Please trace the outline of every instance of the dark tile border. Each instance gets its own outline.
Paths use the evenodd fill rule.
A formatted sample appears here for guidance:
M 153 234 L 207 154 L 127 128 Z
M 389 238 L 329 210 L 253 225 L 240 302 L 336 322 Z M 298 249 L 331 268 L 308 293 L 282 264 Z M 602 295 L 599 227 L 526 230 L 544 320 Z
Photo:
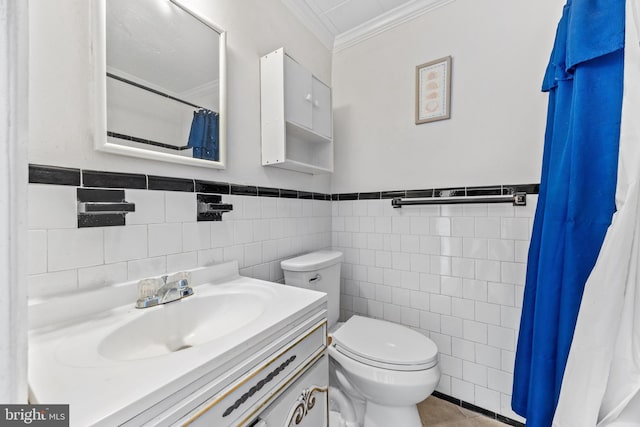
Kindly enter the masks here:
M 293 190 L 281 189 L 280 192 L 280 197 L 283 198 L 294 198 L 294 199 L 298 198 L 298 191 Z
M 460 406 L 465 409 L 484 415 L 491 418 L 495 418 L 497 414 L 494 412 L 478 406 L 467 402 L 465 401 L 461 401 L 461 405 Z
M 526 425 L 520 422 L 472 404 L 462 400 L 445 394 L 437 391 L 433 391 L 432 396 L 449 402 L 466 409 L 474 412 L 482 414 L 488 417 L 501 422 L 505 424 L 510 425 L 516 427 L 524 427 Z
M 359 194 L 357 193 L 342 193 L 338 194 L 338 199 L 339 201 L 348 200 L 358 200 Z
M 30 164 L 28 173 L 29 183 L 38 183 L 56 185 L 80 186 L 81 182 L 81 173 L 80 169 L 68 168 Z
M 194 180 L 179 178 L 156 176 L 148 175 L 148 189 L 151 190 L 177 191 L 182 192 L 194 192 L 195 187 Z
M 384 199 L 391 199 L 400 197 L 401 198 L 406 197 L 406 191 L 404 190 L 398 190 L 396 191 L 385 191 L 381 192 L 381 198 Z
M 424 198 L 433 197 L 434 193 L 434 189 L 418 189 L 416 190 L 407 190 L 406 193 L 406 197 L 409 198 Z
M 243 185 L 239 185 L 231 184 L 231 194 L 236 195 L 257 196 L 258 194 L 258 190 L 256 186 Z
M 230 185 L 229 183 L 209 181 L 195 180 L 196 192 L 210 193 L 221 194 L 230 194 Z
M 466 189 L 465 187 L 459 188 L 444 188 L 434 189 L 434 192 L 433 197 L 457 197 L 466 196 Z
M 515 185 L 502 185 L 503 190 L 503 194 L 508 195 L 513 194 L 516 192 L 525 192 L 529 194 L 538 194 L 540 185 L 538 184 L 519 184 Z
M 91 187 L 131 189 L 141 189 L 190 192 L 285 198 L 342 201 L 390 199 L 401 197 L 406 198 L 417 198 L 459 196 L 509 195 L 522 190 L 528 194 L 539 194 L 539 184 L 517 184 L 486 186 L 380 191 L 353 193 L 340 193 L 328 194 L 294 190 L 236 184 L 231 183 L 150 175 L 88 170 L 42 165 L 29 164 L 29 183 Z
M 381 199 L 381 192 L 366 192 L 364 193 L 358 193 L 358 199 L 361 200 L 368 200 Z
M 477 187 L 467 188 L 467 196 L 477 196 L 498 195 L 502 195 L 503 190 L 501 186 L 488 186 L 486 187 Z M 505 193 L 508 194 L 510 193 Z
M 509 195 L 519 192 L 525 192 L 528 194 L 539 194 L 539 184 L 518 184 L 516 185 L 478 186 L 468 187 L 441 188 L 427 189 L 399 190 L 378 192 L 358 193 L 340 193 L 331 195 L 331 200 L 364 200 L 379 199 L 408 198 L 431 198 L 461 196 Z
M 499 414 L 496 414 L 496 420 L 508 425 L 510 425 L 516 427 L 525 427 L 525 424 Z
M 276 188 L 260 187 L 258 187 L 257 191 L 258 191 L 257 195 L 260 197 L 280 197 L 280 190 Z
M 438 398 L 449 402 L 454 404 L 458 406 L 461 406 L 461 400 L 451 396 L 442 393 L 437 391 L 433 391 L 432 394 L 433 396 Z
M 120 188 L 137 189 L 147 189 L 147 176 L 142 174 L 119 173 L 113 172 L 86 170 L 82 170 L 82 183 L 84 187 Z

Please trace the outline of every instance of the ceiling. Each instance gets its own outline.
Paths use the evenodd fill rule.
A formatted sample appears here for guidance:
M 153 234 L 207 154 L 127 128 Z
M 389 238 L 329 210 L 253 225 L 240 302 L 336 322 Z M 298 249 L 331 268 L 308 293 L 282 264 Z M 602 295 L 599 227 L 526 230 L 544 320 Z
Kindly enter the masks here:
M 339 50 L 414 18 L 435 8 L 455 0 L 281 0 L 329 49 Z
M 181 95 L 215 84 L 218 78 L 219 34 L 213 29 L 179 7 L 169 1 L 145 0 L 110 0 L 106 2 L 106 56 L 108 70 L 123 77 L 132 78 L 142 84 L 149 84 L 159 90 L 175 95 Z
M 309 6 L 327 29 L 330 32 L 335 36 L 345 32 L 363 23 L 407 2 L 409 0 L 296 0 L 302 2 Z

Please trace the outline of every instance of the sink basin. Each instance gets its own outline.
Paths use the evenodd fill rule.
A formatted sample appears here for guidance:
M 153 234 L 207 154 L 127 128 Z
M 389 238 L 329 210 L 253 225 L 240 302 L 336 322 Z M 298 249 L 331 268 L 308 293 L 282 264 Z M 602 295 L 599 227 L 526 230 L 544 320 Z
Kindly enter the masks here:
M 184 299 L 148 309 L 142 309 L 143 314 L 119 327 L 104 338 L 98 345 L 98 353 L 108 359 L 124 361 L 151 358 L 189 349 L 226 335 L 231 334 L 257 318 L 264 312 L 268 300 L 267 295 L 257 292 L 238 292 L 202 297 L 188 297 Z
M 326 295 L 318 292 L 239 276 L 236 261 L 190 270 L 194 295 L 175 302 L 143 309 L 134 308 L 138 282 L 132 281 L 107 287 L 88 290 L 48 299 L 31 300 L 29 308 L 29 382 L 30 398 L 35 403 L 69 403 L 73 409 L 72 427 L 95 426 L 169 424 L 159 420 L 186 405 L 197 404 L 193 399 L 201 393 L 205 384 L 226 385 L 237 365 L 249 370 L 256 355 L 275 351 L 272 340 L 289 333 L 301 320 L 326 311 Z M 143 419 L 156 421 L 140 423 L 130 420 L 144 413 Z

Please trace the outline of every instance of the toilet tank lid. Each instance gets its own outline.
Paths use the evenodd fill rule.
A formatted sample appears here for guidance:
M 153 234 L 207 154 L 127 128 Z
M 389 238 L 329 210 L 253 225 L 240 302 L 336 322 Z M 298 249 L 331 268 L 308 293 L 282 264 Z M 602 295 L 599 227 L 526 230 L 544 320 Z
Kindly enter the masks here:
M 333 265 L 341 261 L 342 257 L 342 253 L 338 251 L 320 250 L 282 261 L 281 264 L 282 269 L 286 271 L 312 271 Z

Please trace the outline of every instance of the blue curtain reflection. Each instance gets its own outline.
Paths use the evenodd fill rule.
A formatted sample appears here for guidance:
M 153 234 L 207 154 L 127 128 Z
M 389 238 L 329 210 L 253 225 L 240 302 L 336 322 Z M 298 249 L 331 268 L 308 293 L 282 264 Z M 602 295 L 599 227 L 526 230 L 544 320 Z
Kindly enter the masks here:
M 213 111 L 205 109 L 199 109 L 194 112 L 191 128 L 188 141 L 187 147 L 192 148 L 194 158 L 209 160 L 219 161 L 219 114 Z

